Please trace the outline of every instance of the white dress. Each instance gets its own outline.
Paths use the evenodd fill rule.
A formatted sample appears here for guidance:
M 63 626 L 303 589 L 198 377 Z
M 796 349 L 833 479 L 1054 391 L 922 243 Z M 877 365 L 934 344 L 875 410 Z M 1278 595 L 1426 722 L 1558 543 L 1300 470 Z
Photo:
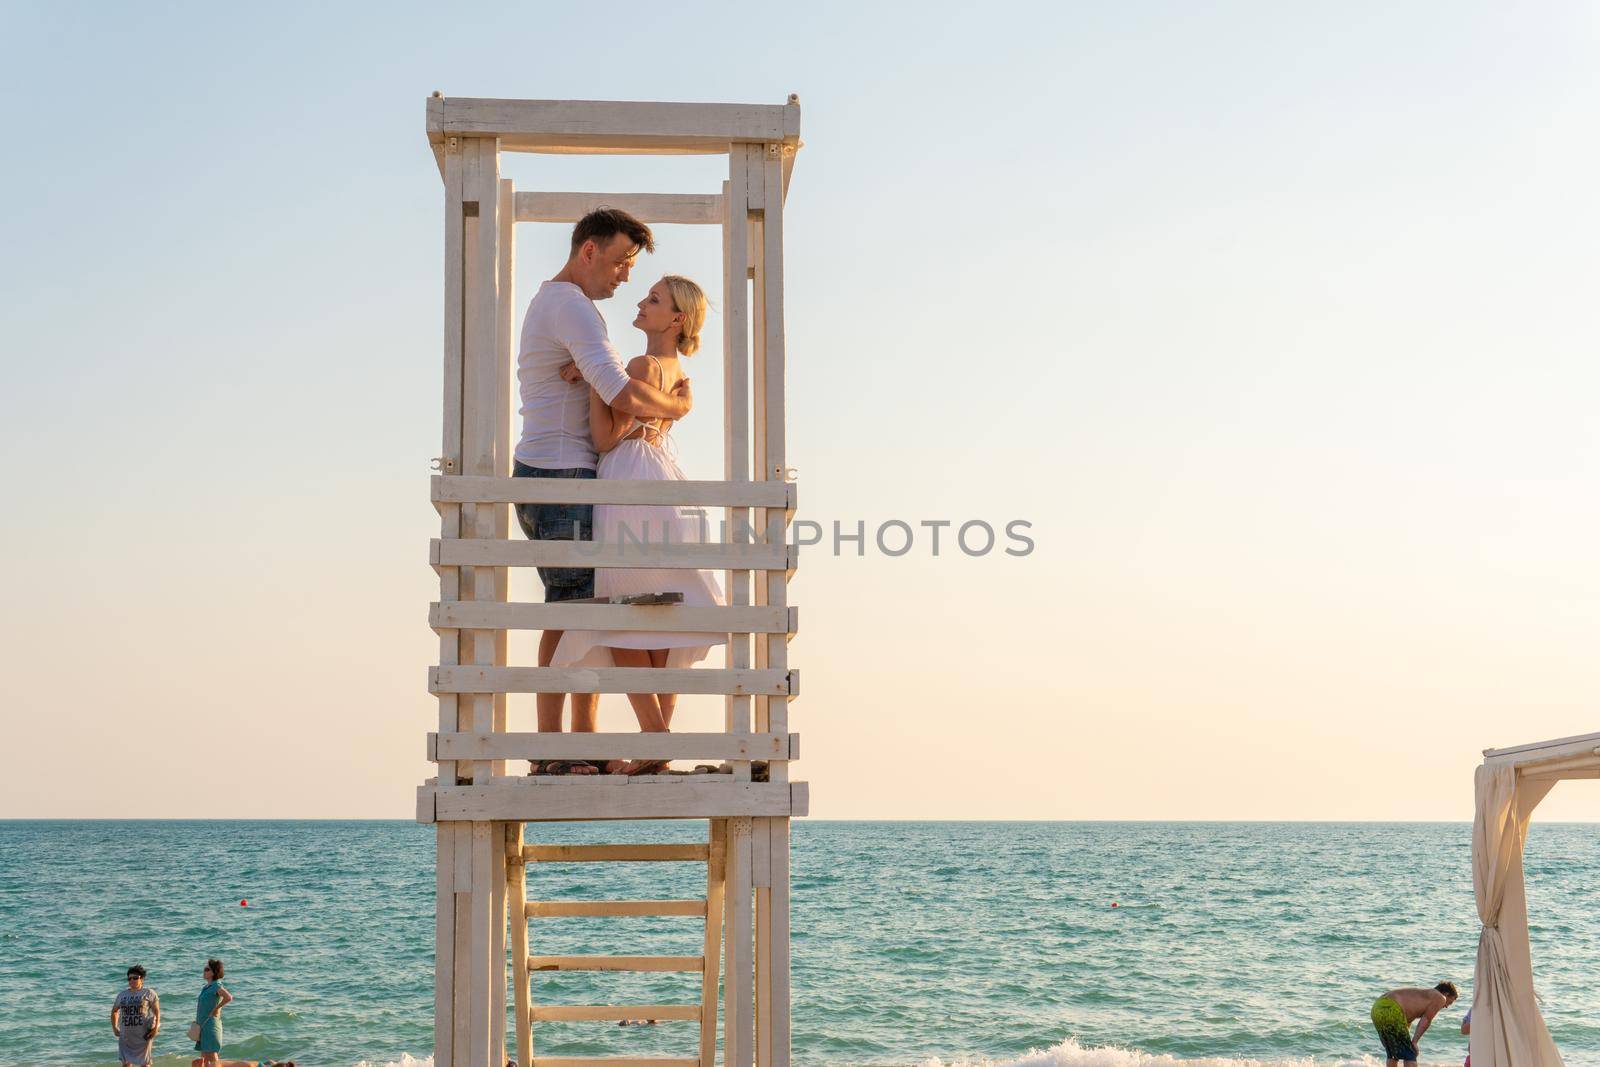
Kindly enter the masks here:
M 727 634 L 566 630 L 551 659 L 554 667 L 613 667 L 612 648 L 668 650 L 667 668 L 687 668 L 705 659 L 711 647 L 726 644 Z M 653 505 L 598 505 L 593 508 L 593 540 L 608 545 L 705 543 L 708 539 L 709 509 Z M 599 598 L 625 594 L 680 592 L 687 606 L 712 606 L 725 604 L 720 584 L 713 572 L 682 569 L 649 569 L 596 568 L 595 593 Z M 626 438 L 598 459 L 598 479 L 655 480 L 686 480 L 671 451 L 670 425 L 647 421 L 645 435 Z

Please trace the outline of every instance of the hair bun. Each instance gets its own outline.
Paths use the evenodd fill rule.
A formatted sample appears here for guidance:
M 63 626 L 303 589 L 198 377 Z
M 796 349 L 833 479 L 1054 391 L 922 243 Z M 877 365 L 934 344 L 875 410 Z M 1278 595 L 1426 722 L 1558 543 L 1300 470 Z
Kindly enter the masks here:
M 702 288 L 691 280 L 679 275 L 665 275 L 662 279 L 666 284 L 672 300 L 673 308 L 683 316 L 679 331 L 679 338 L 676 346 L 679 353 L 686 356 L 693 355 L 700 347 L 700 333 L 707 317 L 708 301 Z

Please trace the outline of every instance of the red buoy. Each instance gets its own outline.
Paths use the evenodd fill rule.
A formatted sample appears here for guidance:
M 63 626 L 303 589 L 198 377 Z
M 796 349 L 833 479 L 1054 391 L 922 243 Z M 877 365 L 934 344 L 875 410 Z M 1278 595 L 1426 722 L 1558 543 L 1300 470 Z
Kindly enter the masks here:
M 1118 908 L 1120 905 L 1116 902 L 1112 902 L 1111 905 L 1112 908 Z
M 240 905 L 242 907 L 248 907 L 247 900 L 241 898 Z

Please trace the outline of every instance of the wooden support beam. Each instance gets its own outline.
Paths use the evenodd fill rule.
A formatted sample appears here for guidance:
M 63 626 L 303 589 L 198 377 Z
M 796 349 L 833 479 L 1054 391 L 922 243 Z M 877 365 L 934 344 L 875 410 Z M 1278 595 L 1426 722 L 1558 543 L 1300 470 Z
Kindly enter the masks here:
M 539 901 L 527 902 L 524 906 L 525 917 L 532 918 L 595 916 L 620 917 L 655 916 L 672 916 L 705 917 L 709 903 L 705 900 L 677 900 Z
M 581 955 L 552 956 L 529 956 L 528 971 L 680 972 L 698 972 L 704 970 L 701 956 L 617 956 Z
M 791 672 L 694 668 L 550 668 L 455 666 L 441 666 L 429 669 L 430 692 L 468 694 L 561 692 L 566 693 L 654 693 L 750 695 L 757 692 L 774 696 L 790 696 L 795 689 Z
M 510 913 L 510 884 L 504 873 L 508 870 L 508 833 L 511 823 L 491 823 L 491 839 L 493 846 L 491 861 L 494 867 L 489 877 L 493 900 L 490 931 L 489 962 L 492 978 L 489 1000 L 489 1006 L 492 1029 L 490 1047 L 496 1058 L 491 1067 L 496 1067 L 503 1062 L 506 1045 L 507 963 L 508 917 Z M 514 920 L 526 930 L 519 907 Z
M 466 1067 L 470 1053 L 466 1043 L 467 1020 L 465 1011 L 458 1010 L 458 998 L 464 1000 L 465 990 L 456 989 L 456 976 L 464 970 L 463 961 L 456 959 L 466 929 L 465 916 L 458 924 L 458 906 L 464 902 L 466 884 L 458 884 L 457 847 L 462 838 L 461 851 L 470 852 L 470 834 L 455 824 L 436 825 L 435 1067 Z M 464 162 L 460 141 L 449 143 L 444 154 L 444 231 L 443 442 L 438 462 L 442 470 L 457 472 L 461 469 L 462 441 L 462 385 L 464 212 L 462 205 Z M 440 730 L 459 730 L 460 699 L 454 693 L 439 697 L 438 719 Z M 461 506 L 446 505 L 439 508 L 442 537 L 461 536 Z M 439 663 L 458 663 L 460 643 L 457 633 L 440 635 Z M 456 600 L 460 594 L 460 572 L 440 572 L 440 601 Z M 453 787 L 459 771 L 453 763 L 440 766 L 439 784 Z
M 760 147 L 761 198 L 760 257 L 755 286 L 759 340 L 757 348 L 760 481 L 787 483 L 785 388 L 785 321 L 783 295 L 784 243 L 785 147 L 774 143 Z M 788 817 L 754 819 L 753 877 L 757 884 L 757 1067 L 788 1067 L 791 1062 Z M 787 670 L 787 640 L 783 635 L 756 637 L 758 669 Z M 760 698 L 757 728 L 774 733 L 788 732 L 788 701 Z M 770 573 L 756 576 L 763 589 L 757 603 L 787 611 L 787 575 Z M 774 545 L 784 542 L 789 516 L 774 508 L 757 511 L 765 542 Z M 788 763 L 771 764 L 771 781 L 788 782 Z M 756 146 L 746 148 L 752 170 L 757 166 Z
M 710 819 L 708 836 L 709 851 L 703 958 L 705 962 L 702 978 L 702 1007 L 699 1058 L 699 1067 L 715 1067 L 722 933 L 726 874 L 727 832 L 725 819 Z
M 645 606 L 616 604 L 546 603 L 508 603 L 450 601 L 431 604 L 428 624 L 435 629 L 475 629 L 530 630 L 559 629 L 634 630 L 669 632 L 770 633 L 792 634 L 797 628 L 797 610 L 760 607 L 701 607 L 682 605 Z
M 515 277 L 514 181 L 502 178 L 498 184 L 499 199 L 496 218 L 498 223 L 497 330 L 495 366 L 496 390 L 493 477 L 509 477 L 511 473 L 513 442 L 511 434 L 512 367 L 516 357 L 519 338 L 516 322 Z M 489 603 L 502 604 L 509 598 L 509 570 L 503 566 L 494 569 L 494 591 Z M 497 504 L 493 509 L 494 537 L 503 540 L 509 536 L 511 507 Z M 501 732 L 507 728 L 507 694 L 496 694 L 494 700 L 494 729 Z M 495 665 L 504 666 L 508 661 L 508 634 L 502 630 L 493 634 Z M 492 767 L 492 774 L 504 775 L 508 769 L 501 760 Z M 502 1012 L 496 1016 L 503 1026 Z
M 792 1059 L 791 1016 L 790 836 L 790 819 L 785 817 L 767 819 L 772 839 L 770 849 L 772 889 L 770 894 L 769 935 L 771 949 L 769 999 L 772 1067 L 788 1067 Z
M 523 192 L 516 194 L 514 210 L 516 222 L 574 223 L 591 212 L 603 208 L 620 209 L 648 224 L 722 224 L 722 197 L 718 194 L 595 193 L 589 192 Z
M 427 129 L 430 141 L 447 140 L 451 135 L 496 136 L 503 150 L 559 153 L 704 154 L 727 152 L 730 143 L 774 141 L 799 144 L 799 104 L 772 105 L 654 102 L 527 100 L 445 97 L 428 100 Z
M 703 844 L 606 844 L 602 845 L 537 845 L 525 847 L 521 857 L 525 863 L 552 862 L 706 862 L 709 856 L 708 846 Z
M 430 735 L 429 759 L 440 760 L 494 759 L 499 760 L 568 759 L 643 759 L 724 760 L 732 759 L 789 760 L 790 735 L 767 734 L 729 735 L 722 733 L 610 734 L 606 733 L 497 732 L 488 734 L 456 733 Z
M 748 178 L 743 150 L 737 145 L 730 151 L 729 180 L 722 185 L 725 211 L 723 251 L 724 269 L 724 480 L 742 489 L 757 483 L 750 482 L 748 249 Z M 725 731 L 731 734 L 752 732 L 752 702 L 746 694 L 734 694 L 725 703 Z M 730 500 L 725 514 L 726 539 L 739 543 L 750 541 L 748 497 Z M 741 608 L 750 605 L 750 572 L 731 568 L 725 571 L 725 586 L 728 605 Z M 730 633 L 724 656 L 729 669 L 747 669 L 751 666 L 750 639 L 741 633 Z M 734 765 L 734 776 L 741 781 L 750 779 L 750 764 L 739 760 Z
M 454 992 L 453 988 L 455 935 L 454 846 L 457 834 L 457 825 L 445 823 L 436 825 L 436 917 L 434 1019 L 434 1063 L 448 1065 L 454 1064 L 453 1047 Z
M 501 373 L 498 368 L 501 311 L 498 290 L 500 272 L 498 147 L 492 137 L 462 138 L 462 304 L 461 471 L 474 476 L 494 477 Z M 494 930 L 504 888 L 504 829 L 477 820 L 470 828 L 469 874 L 457 883 L 456 1011 L 458 1015 L 455 1055 L 472 1067 L 489 1067 L 500 1062 L 504 1041 L 496 1016 L 504 1011 L 503 987 L 495 975 L 495 963 L 504 961 L 502 942 Z M 492 692 L 466 694 L 458 705 L 458 728 L 485 733 L 494 729 L 495 698 Z M 496 633 L 482 630 L 458 632 L 461 662 L 495 670 Z M 478 539 L 495 537 L 497 504 L 485 503 L 462 509 L 462 533 Z M 497 589 L 495 569 L 490 565 L 461 573 L 462 599 L 495 600 Z M 472 780 L 480 786 L 490 781 L 493 761 L 481 760 L 470 763 Z M 468 922 L 462 938 L 463 911 Z
M 506 778 L 491 786 L 436 787 L 435 806 L 440 823 L 478 820 L 556 821 L 665 818 L 711 818 L 731 815 L 756 816 L 805 815 L 804 783 L 762 783 L 733 781 L 729 775 L 703 775 L 668 779 L 660 782 L 635 779 L 617 787 L 586 783 L 558 786 Z
M 429 563 L 435 567 L 585 567 L 631 569 L 713 569 L 736 568 L 785 572 L 793 568 L 796 559 L 793 547 L 780 542 L 773 544 L 625 543 L 613 544 L 590 541 L 528 541 L 489 539 L 431 539 Z
M 553 479 L 501 478 L 465 475 L 435 475 L 431 477 L 431 496 L 435 504 L 462 504 L 486 502 L 530 503 L 631 504 L 719 507 L 766 507 L 792 509 L 796 504 L 794 484 L 775 482 L 730 481 L 647 481 L 596 479 Z
M 508 823 L 507 857 L 508 907 L 512 940 L 512 969 L 516 1062 L 520 1064 L 531 1062 L 532 1050 L 529 1009 L 530 999 L 530 982 L 527 968 L 520 963 L 529 956 L 526 890 L 526 866 L 519 862 L 511 862 L 512 857 L 520 857 L 525 846 L 523 825 L 519 822 Z
M 726 939 L 725 946 L 724 1067 L 752 1067 L 754 1059 L 753 922 L 753 902 L 750 872 L 751 818 L 735 817 L 728 820 L 727 872 L 725 914 Z
M 469 993 L 466 1006 L 470 1022 L 470 1064 L 488 1066 L 498 1060 L 492 1047 L 493 1017 L 492 991 L 494 987 L 492 971 L 492 881 L 503 881 L 503 867 L 495 865 L 491 823 L 476 820 L 471 827 L 472 855 L 472 886 L 470 894 L 469 970 L 466 983 Z M 458 1011 L 463 1006 L 458 996 Z M 458 985 L 462 979 L 458 970 Z

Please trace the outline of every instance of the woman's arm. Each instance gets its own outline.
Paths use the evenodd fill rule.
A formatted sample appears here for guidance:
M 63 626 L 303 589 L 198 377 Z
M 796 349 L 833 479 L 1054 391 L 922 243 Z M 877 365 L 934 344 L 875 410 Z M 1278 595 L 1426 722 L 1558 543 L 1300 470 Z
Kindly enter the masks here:
M 219 997 L 218 1002 L 212 1013 L 213 1017 L 219 1017 L 222 1008 L 233 1001 L 231 994 L 223 987 L 219 987 Z

